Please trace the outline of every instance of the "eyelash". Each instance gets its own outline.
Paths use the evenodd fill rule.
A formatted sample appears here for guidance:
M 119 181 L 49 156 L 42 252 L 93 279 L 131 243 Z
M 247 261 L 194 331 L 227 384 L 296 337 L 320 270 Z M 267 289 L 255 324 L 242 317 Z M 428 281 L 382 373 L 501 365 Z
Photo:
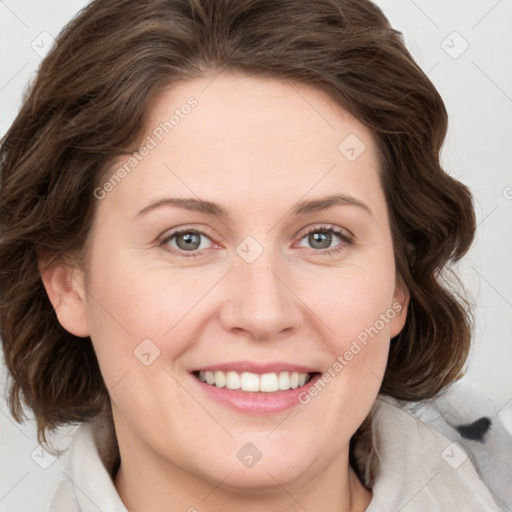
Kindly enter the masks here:
M 340 238 L 344 243 L 339 247 L 330 249 L 316 250 L 312 249 L 316 254 L 323 256 L 329 256 L 335 253 L 338 253 L 354 243 L 354 239 L 343 232 L 342 230 L 333 226 L 325 225 L 320 225 L 312 228 L 303 234 L 300 238 L 300 241 L 312 233 L 322 232 L 334 234 Z M 159 239 L 159 245 L 169 252 L 185 257 L 194 257 L 201 256 L 204 250 L 187 251 L 171 249 L 167 244 L 173 239 L 179 235 L 193 233 L 204 236 L 211 240 L 211 239 L 206 232 L 194 228 L 184 228 L 173 232 Z

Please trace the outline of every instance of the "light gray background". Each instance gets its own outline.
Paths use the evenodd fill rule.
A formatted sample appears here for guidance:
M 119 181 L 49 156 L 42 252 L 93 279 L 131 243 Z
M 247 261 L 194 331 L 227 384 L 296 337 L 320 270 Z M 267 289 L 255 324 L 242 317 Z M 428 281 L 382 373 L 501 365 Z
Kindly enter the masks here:
M 439 90 L 446 103 L 450 117 L 449 131 L 443 153 L 443 161 L 447 170 L 471 188 L 475 195 L 478 229 L 475 245 L 459 267 L 459 273 L 477 303 L 475 341 L 467 376 L 495 401 L 496 410 L 512 411 L 512 73 L 510 58 L 512 52 L 512 0 L 377 0 L 395 28 L 403 32 L 408 48 Z M 48 34 L 56 36 L 65 23 L 87 2 L 83 0 L 0 0 L 0 135 L 4 133 L 19 109 L 24 88 L 34 75 L 48 41 Z M 39 451 L 32 420 L 21 426 L 13 422 L 3 399 L 0 410 L 0 512 L 47 511 L 51 496 L 60 477 L 64 457 L 55 460 Z M 61 446 L 66 446 L 72 433 L 63 429 Z M 2 386 L 6 376 L 2 373 Z

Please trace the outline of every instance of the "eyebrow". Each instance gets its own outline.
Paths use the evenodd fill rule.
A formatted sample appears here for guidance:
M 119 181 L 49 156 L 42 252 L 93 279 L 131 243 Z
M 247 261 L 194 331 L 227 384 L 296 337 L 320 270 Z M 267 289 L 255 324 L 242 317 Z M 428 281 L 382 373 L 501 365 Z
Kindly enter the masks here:
M 150 204 L 145 207 L 136 214 L 135 218 L 141 217 L 156 209 L 166 206 L 172 206 L 209 215 L 220 218 L 227 218 L 228 214 L 222 207 L 215 203 L 208 201 L 195 198 L 164 198 Z M 360 208 L 372 215 L 370 208 L 363 202 L 349 195 L 337 194 L 315 199 L 302 201 L 296 204 L 292 209 L 292 214 L 297 215 L 303 215 L 308 213 L 322 211 L 334 206 L 345 205 L 355 206 Z

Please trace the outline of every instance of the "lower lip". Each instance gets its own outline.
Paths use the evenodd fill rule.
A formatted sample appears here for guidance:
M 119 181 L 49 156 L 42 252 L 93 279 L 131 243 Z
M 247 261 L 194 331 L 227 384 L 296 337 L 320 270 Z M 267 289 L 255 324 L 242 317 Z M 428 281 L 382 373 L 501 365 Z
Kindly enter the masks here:
M 248 392 L 217 387 L 201 381 L 191 374 L 191 376 L 207 395 L 217 401 L 233 409 L 246 414 L 259 415 L 269 415 L 282 412 L 292 407 L 300 404 L 299 397 L 305 395 L 321 376 L 321 374 L 316 374 L 303 386 L 285 391 L 269 392 Z

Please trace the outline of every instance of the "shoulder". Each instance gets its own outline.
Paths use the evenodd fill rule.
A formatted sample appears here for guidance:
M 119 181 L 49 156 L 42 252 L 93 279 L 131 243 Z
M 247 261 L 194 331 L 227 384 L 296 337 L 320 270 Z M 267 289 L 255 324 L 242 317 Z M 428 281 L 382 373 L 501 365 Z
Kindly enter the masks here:
M 362 464 L 374 464 L 376 477 L 372 485 L 374 497 L 368 512 L 387 510 L 419 511 L 436 509 L 451 510 L 462 509 L 466 511 L 491 511 L 508 510 L 512 503 L 512 440 L 493 405 L 477 388 L 465 382 L 453 385 L 438 398 L 416 403 L 404 402 L 382 395 L 377 399 L 372 410 L 372 453 Z

